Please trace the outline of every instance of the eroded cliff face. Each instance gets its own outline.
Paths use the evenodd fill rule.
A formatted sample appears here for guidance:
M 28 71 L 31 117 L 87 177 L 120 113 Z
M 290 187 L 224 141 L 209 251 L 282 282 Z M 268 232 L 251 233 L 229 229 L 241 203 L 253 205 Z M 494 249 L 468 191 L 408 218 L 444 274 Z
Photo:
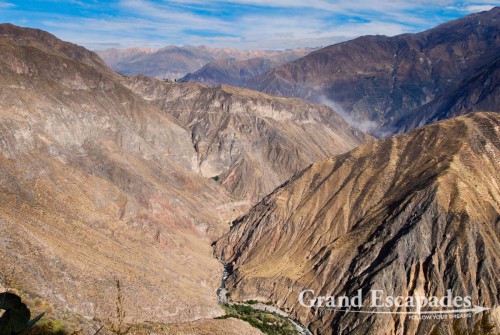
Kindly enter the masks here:
M 235 224 L 231 231 L 217 242 L 215 249 L 216 255 L 232 266 L 233 272 L 227 283 L 233 299 L 271 301 L 289 311 L 316 334 L 428 334 L 437 328 L 444 334 L 452 333 L 450 321 L 426 321 L 412 320 L 406 315 L 359 314 L 301 307 L 298 302 L 299 293 L 305 289 L 313 289 L 317 295 L 355 295 L 357 291 L 382 290 L 388 295 L 402 296 L 421 295 L 443 297 L 450 288 L 454 295 L 471 296 L 474 304 L 493 308 L 490 313 L 498 322 L 500 315 L 499 303 L 500 253 L 500 169 L 499 152 L 500 115 L 491 113 L 477 113 L 418 129 L 404 135 L 362 146 L 346 154 L 314 163 L 265 198 Z M 469 327 L 477 320 L 475 316 L 467 321 Z M 406 310 L 392 308 L 392 312 Z
M 166 83 L 147 77 L 139 76 L 127 79 L 126 85 L 139 95 L 152 102 L 168 115 L 172 116 L 184 127 L 190 131 L 193 145 L 197 153 L 196 159 L 201 175 L 208 177 L 218 177 L 220 183 L 235 195 L 254 201 L 260 199 L 301 169 L 317 160 L 347 151 L 371 139 L 361 131 L 348 125 L 340 116 L 327 106 L 311 104 L 299 99 L 284 99 L 257 92 L 224 85 L 215 89 L 192 83 Z
M 126 322 L 180 322 L 220 316 L 223 312 L 217 304 L 216 293 L 222 270 L 219 262 L 213 258 L 210 243 L 228 229 L 228 221 L 240 211 L 237 205 L 232 206 L 230 195 L 216 183 L 198 174 L 197 154 L 191 143 L 191 135 L 175 120 L 122 85 L 120 76 L 106 68 L 95 54 L 70 44 L 66 44 L 47 33 L 1 26 L 0 51 L 0 272 L 12 286 L 21 289 L 31 297 L 37 296 L 55 308 L 48 316 L 65 319 L 69 317 L 97 324 L 114 316 L 116 298 L 115 279 L 120 280 L 124 291 Z

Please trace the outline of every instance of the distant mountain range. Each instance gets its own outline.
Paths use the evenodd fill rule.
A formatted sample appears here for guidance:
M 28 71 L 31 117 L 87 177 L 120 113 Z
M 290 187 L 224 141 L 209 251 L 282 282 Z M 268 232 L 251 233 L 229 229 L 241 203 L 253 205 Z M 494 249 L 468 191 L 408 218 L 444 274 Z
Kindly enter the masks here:
M 473 111 L 500 111 L 498 102 L 499 90 L 498 61 L 500 54 L 500 7 L 488 11 L 470 15 L 417 34 L 405 34 L 393 37 L 379 36 L 365 36 L 318 50 L 302 58 L 275 68 L 246 82 L 243 86 L 272 94 L 289 97 L 298 97 L 332 106 L 354 124 L 378 136 L 385 136 L 404 131 L 455 115 L 460 115 Z
M 289 50 L 261 57 L 239 60 L 232 58 L 226 58 L 212 61 L 193 73 L 190 73 L 179 80 L 185 82 L 197 82 L 206 84 L 212 86 L 223 84 L 227 84 L 237 86 L 244 86 L 246 82 L 261 74 L 262 74 L 278 66 L 302 57 L 315 50 L 311 48 L 297 48 L 299 49 Z
M 217 49 L 205 47 L 167 47 L 159 50 L 145 49 L 107 50 L 99 53 L 107 63 L 120 73 L 129 74 L 141 73 L 162 79 L 166 78 L 201 83 L 211 86 L 226 84 L 248 88 L 279 96 L 304 98 L 312 102 L 330 105 L 353 125 L 378 137 L 385 137 L 440 120 L 474 111 L 499 111 L 499 89 L 500 27 L 500 7 L 489 11 L 470 15 L 417 34 L 404 34 L 393 37 L 379 36 L 365 36 L 317 50 L 311 49 L 301 49 L 282 51 L 245 51 L 234 49 Z
M 300 58 L 315 49 L 309 48 L 299 48 L 295 50 L 278 51 L 274 50 L 243 50 L 231 48 L 214 48 L 203 46 L 168 46 L 160 49 L 142 48 L 118 49 L 110 49 L 96 52 L 108 65 L 121 74 L 132 75 L 142 74 L 160 79 L 166 79 L 173 81 L 192 73 L 196 81 L 214 84 L 226 83 L 231 85 L 231 82 L 225 80 L 219 82 L 217 73 L 207 73 L 207 69 L 199 73 L 196 72 L 206 65 L 213 62 L 212 68 L 220 69 L 231 62 L 235 62 L 232 66 L 239 66 L 250 73 L 260 74 L 270 69 L 274 66 Z M 257 60 L 264 60 L 269 64 L 263 67 L 259 65 Z M 248 61 L 253 60 L 248 63 L 239 64 L 239 61 Z M 242 74 L 243 79 L 251 78 Z M 195 81 L 187 78 L 183 81 Z

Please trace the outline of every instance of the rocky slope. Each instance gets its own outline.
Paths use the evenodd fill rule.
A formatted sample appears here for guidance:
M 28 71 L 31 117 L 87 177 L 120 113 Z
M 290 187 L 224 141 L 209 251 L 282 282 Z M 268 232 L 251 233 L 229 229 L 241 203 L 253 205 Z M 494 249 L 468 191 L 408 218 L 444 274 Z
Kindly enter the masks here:
M 419 108 L 435 99 L 437 104 L 448 96 L 458 92 L 466 96 L 476 95 L 477 86 L 469 82 L 469 78 L 476 76 L 479 70 L 488 66 L 494 66 L 494 71 L 498 71 L 498 60 L 500 53 L 500 7 L 488 11 L 470 15 L 441 25 L 435 28 L 416 34 L 406 34 L 393 37 L 379 36 L 366 36 L 320 49 L 298 60 L 278 67 L 249 81 L 245 86 L 254 89 L 281 96 L 306 98 L 312 101 L 328 103 L 343 109 L 352 122 L 375 134 L 382 125 L 392 124 L 381 131 L 385 135 L 435 121 L 447 116 L 445 107 L 441 112 L 416 117 L 411 115 L 407 125 L 405 117 L 414 113 L 420 115 Z M 490 91 L 491 98 L 482 97 L 482 103 L 476 103 L 476 98 L 472 99 L 466 108 L 457 108 L 453 115 L 474 111 L 499 111 L 498 104 L 493 103 L 498 96 L 498 92 Z
M 272 301 L 281 308 L 287 309 L 315 334 L 428 334 L 438 330 L 443 334 L 452 334 L 452 322 L 444 320 L 414 320 L 403 314 L 384 315 L 347 313 L 321 308 L 311 309 L 299 306 L 298 297 L 303 289 L 313 289 L 317 295 L 354 296 L 358 290 L 383 290 L 387 295 L 404 296 L 420 295 L 443 297 L 449 288 L 455 296 L 471 296 L 474 305 L 490 307 L 492 315 L 500 325 L 500 178 L 500 115 L 493 113 L 474 113 L 414 130 L 407 134 L 362 146 L 348 153 L 314 163 L 261 201 L 246 215 L 237 221 L 229 233 L 218 241 L 215 247 L 216 255 L 233 267 L 225 286 L 232 292 L 232 299 Z M 383 311 L 402 312 L 408 309 L 394 307 Z M 467 320 L 469 330 L 479 315 Z M 369 298 L 365 293 L 363 302 Z
M 223 312 L 217 303 L 216 291 L 220 284 L 223 267 L 212 255 L 211 243 L 229 229 L 228 223 L 248 208 L 248 200 L 235 199 L 234 193 L 252 199 L 260 198 L 313 160 L 346 151 L 369 139 L 365 134 L 347 125 L 344 120 L 326 106 L 318 106 L 296 99 L 277 98 L 257 92 L 229 87 L 210 88 L 197 84 L 175 84 L 141 76 L 131 78 L 117 74 L 105 65 L 96 54 L 39 30 L 0 25 L 0 257 L 0 284 L 19 289 L 40 311 L 47 311 L 47 317 L 79 323 L 87 333 L 115 318 L 116 279 L 122 283 L 126 323 L 164 327 L 167 323 L 171 332 L 209 332 L 216 327 L 235 326 L 226 333 L 256 333 L 235 320 L 214 320 L 192 324 L 186 322 L 220 316 Z M 220 176 L 219 184 L 209 177 Z
M 314 105 L 298 99 L 285 99 L 257 92 L 225 85 L 214 88 L 192 83 L 179 84 L 169 83 L 142 76 L 136 76 L 126 83 L 135 92 L 153 103 L 168 114 L 176 118 L 182 126 L 189 130 L 197 156 L 200 173 L 206 177 L 213 177 L 235 195 L 255 201 L 266 195 L 295 173 L 316 160 L 347 151 L 371 139 L 362 132 L 348 125 L 341 117 L 328 107 L 323 105 Z
M 377 134 L 384 136 L 393 133 L 402 133 L 418 127 L 422 125 L 431 123 L 448 118 L 465 114 L 477 110 L 487 110 L 498 111 L 497 106 L 500 106 L 500 57 L 497 60 L 482 67 L 475 73 L 466 79 L 459 83 L 452 89 L 412 112 L 382 126 Z
M 304 56 L 315 50 L 311 48 L 299 48 L 292 50 L 287 50 L 281 53 L 264 57 L 253 58 L 246 60 L 238 60 L 234 58 L 221 59 L 213 61 L 205 65 L 200 69 L 181 78 L 180 81 L 185 82 L 197 82 L 206 84 L 212 86 L 223 84 L 227 84 L 235 86 L 244 86 L 246 82 L 261 74 L 266 72 L 282 64 L 295 60 Z
M 305 48 L 300 48 L 296 50 L 288 50 L 284 51 L 272 50 L 242 50 L 230 48 L 214 48 L 203 46 L 191 46 L 188 45 L 180 47 L 174 46 L 169 46 L 159 49 L 141 48 L 119 49 L 110 49 L 97 52 L 106 62 L 110 66 L 117 72 L 127 75 L 143 74 L 161 79 L 167 79 L 172 81 L 183 77 L 189 73 L 193 73 L 212 61 L 218 60 L 233 59 L 238 61 L 259 58 L 272 58 L 283 63 L 288 60 L 296 59 L 301 55 L 305 55 L 309 49 Z M 293 57 L 296 53 L 298 57 Z
M 123 78 L 106 67 L 94 53 L 59 40 L 45 32 L 2 25 L 0 41 L 0 273 L 14 286 L 32 297 L 36 295 L 55 308 L 47 317 L 70 318 L 97 325 L 114 316 L 116 298 L 115 279 L 120 280 L 124 291 L 126 322 L 180 322 L 220 316 L 223 312 L 217 304 L 216 289 L 220 285 L 221 265 L 212 256 L 211 242 L 228 228 L 227 222 L 240 210 L 225 190 L 216 183 L 198 174 L 197 153 L 192 146 L 190 133 L 173 118 L 135 94 L 122 84 Z
M 5 43 L 9 42 L 28 49 L 31 47 L 40 50 L 49 55 L 52 55 L 86 64 L 108 74 L 112 73 L 111 69 L 106 65 L 98 55 L 80 46 L 67 42 L 62 41 L 53 35 L 38 29 L 23 28 L 7 23 L 5 24 L 0 24 L 0 37 Z
M 167 334 L 168 335 L 237 335 L 265 335 L 261 331 L 253 327 L 248 322 L 233 318 L 229 318 L 225 319 L 204 319 L 195 321 L 176 324 L 160 325 L 149 324 L 145 325 L 138 330 L 134 330 L 133 335 Z

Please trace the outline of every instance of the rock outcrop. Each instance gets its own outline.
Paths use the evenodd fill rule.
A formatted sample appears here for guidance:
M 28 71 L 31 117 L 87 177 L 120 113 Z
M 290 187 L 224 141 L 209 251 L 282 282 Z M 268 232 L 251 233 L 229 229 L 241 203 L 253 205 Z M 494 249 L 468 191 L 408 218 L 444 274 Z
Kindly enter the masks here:
M 200 173 L 204 176 L 215 178 L 230 191 L 237 196 L 256 201 L 269 193 L 295 173 L 316 160 L 345 152 L 371 139 L 361 131 L 352 127 L 330 108 L 324 105 L 315 105 L 300 99 L 288 99 L 277 97 L 254 91 L 223 85 L 214 89 L 196 83 L 168 83 L 142 76 L 136 76 L 127 81 L 127 85 L 135 92 L 156 105 L 170 116 L 176 118 L 181 125 L 190 131 L 193 146 L 196 150 Z

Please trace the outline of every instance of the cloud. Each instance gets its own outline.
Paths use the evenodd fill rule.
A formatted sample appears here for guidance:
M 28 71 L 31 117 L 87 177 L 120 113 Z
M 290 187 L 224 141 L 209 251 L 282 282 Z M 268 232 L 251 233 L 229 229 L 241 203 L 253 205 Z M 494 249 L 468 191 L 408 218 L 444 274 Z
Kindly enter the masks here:
M 354 118 L 351 113 L 346 112 L 344 108 L 338 103 L 323 96 L 319 98 L 319 102 L 330 107 L 337 113 L 343 117 L 349 124 L 367 133 L 373 131 L 379 126 L 376 122 L 368 120 L 359 120 Z
M 15 7 L 15 5 L 11 3 L 3 2 L 0 1 L 0 9 L 4 9 L 11 8 Z
M 163 20 L 159 22 L 165 25 L 178 24 L 182 24 L 182 27 L 188 27 L 192 28 L 194 27 L 216 29 L 223 29 L 228 27 L 228 23 L 215 17 L 207 17 L 180 10 L 167 4 L 161 5 L 145 0 L 122 0 L 120 3 L 120 7 L 130 11 L 137 16 L 142 16 L 152 20 Z
M 161 0 L 117 0 L 109 2 L 70 0 L 25 1 L 13 0 L 14 4 L 0 1 L 0 9 L 4 18 L 11 22 L 47 30 L 62 38 L 91 48 L 120 47 L 159 47 L 172 44 L 181 45 L 189 43 L 219 47 L 235 47 L 245 49 L 276 49 L 325 46 L 363 35 L 393 35 L 424 30 L 474 11 L 489 9 L 494 0 L 485 0 L 480 3 L 448 0 L 418 0 L 414 1 L 400 0 L 317 0 L 313 1 L 293 0 Z
M 472 5 L 464 7 L 464 10 L 471 13 L 476 12 L 486 11 L 490 10 L 495 7 L 492 5 Z

